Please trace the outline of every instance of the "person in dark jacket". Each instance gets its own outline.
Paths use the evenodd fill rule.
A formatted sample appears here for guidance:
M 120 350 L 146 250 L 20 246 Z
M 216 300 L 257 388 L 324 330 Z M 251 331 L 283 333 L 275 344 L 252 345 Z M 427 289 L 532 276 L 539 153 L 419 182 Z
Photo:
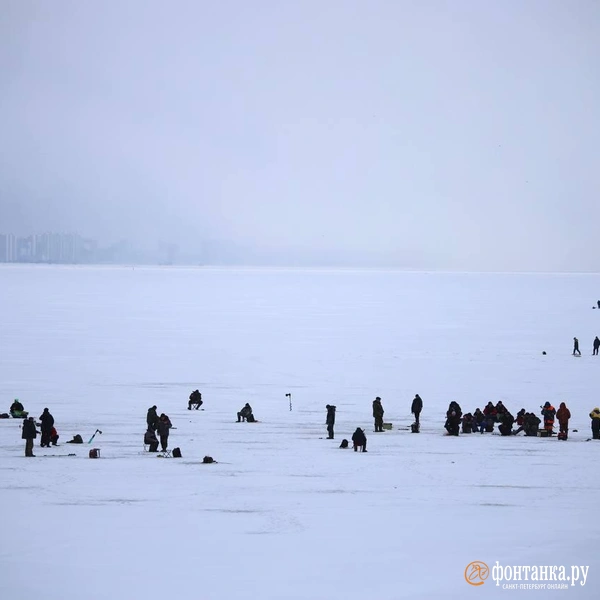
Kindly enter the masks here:
M 237 413 L 238 422 L 243 421 L 254 422 L 253 412 L 251 406 L 247 402 L 242 409 Z
M 597 337 L 599 336 L 596 336 L 593 342 L 593 355 L 598 355 L 600 347 L 600 338 Z
M 598 440 L 600 439 L 600 408 L 596 407 L 591 411 L 589 415 L 591 419 L 592 438 Z
M 33 453 L 34 441 L 37 436 L 37 432 L 35 423 L 33 417 L 28 418 L 24 419 L 22 427 L 22 439 L 26 439 L 25 450 L 25 457 L 36 457 Z
M 458 403 L 454 401 L 452 401 L 449 406 L 446 416 L 446 420 L 445 427 L 447 430 L 449 435 L 453 435 L 458 436 L 459 434 L 460 422 L 461 424 L 462 411 Z
M 382 406 L 380 397 L 376 397 L 376 398 L 373 402 L 373 414 L 374 420 L 375 432 L 383 432 L 383 422 L 384 410 Z
M 556 417 L 559 423 L 559 433 L 558 438 L 562 440 L 567 440 L 568 436 L 568 425 L 571 414 L 569 410 L 566 406 L 565 402 L 561 402 L 558 410 L 556 413 Z
M 485 417 L 482 412 L 480 408 L 476 408 L 473 414 L 473 419 L 472 426 L 473 432 L 478 432 L 483 429 L 484 425 Z
M 508 410 L 504 408 L 503 412 L 499 413 L 498 416 L 500 420 L 499 431 L 502 436 L 508 436 L 512 435 L 512 427 L 515 421 L 514 417 Z
M 412 402 L 411 408 L 411 412 L 415 417 L 415 424 L 419 424 L 420 413 L 421 413 L 423 406 L 423 402 L 419 394 L 416 394 Z
M 9 410 L 10 414 L 13 418 L 28 418 L 28 412 L 24 410 L 24 407 L 17 398 L 11 405 Z
M 470 413 L 466 413 L 462 418 L 462 433 L 469 434 L 473 432 L 474 426 L 474 416 Z
M 154 405 L 148 409 L 147 416 L 147 426 L 154 431 L 156 431 L 158 426 L 159 418 L 157 412 L 157 407 L 158 406 Z
M 493 432 L 494 428 L 494 424 L 497 420 L 497 412 L 494 406 L 491 401 L 486 404 L 483 410 L 484 420 L 483 425 L 481 429 L 481 433 L 486 432 Z
M 334 439 L 334 429 L 336 410 L 336 406 L 327 404 L 326 407 L 327 413 L 326 418 L 326 422 L 328 435 L 328 439 Z
M 524 417 L 524 422 L 523 429 L 526 436 L 538 436 L 539 427 L 541 423 L 541 419 L 533 413 L 526 413 Z M 518 429 L 515 433 L 516 433 L 520 430 Z
M 159 443 L 155 433 L 151 428 L 148 428 L 144 436 L 144 444 L 149 445 L 149 452 L 157 452 Z
M 574 340 L 573 355 L 581 355 L 581 353 L 579 349 L 579 343 L 578 338 L 574 337 L 573 340 Z
M 197 388 L 190 394 L 189 399 L 188 406 L 188 410 L 191 410 L 193 405 L 197 411 L 203 403 L 201 394 Z
M 49 408 L 44 408 L 43 414 L 39 417 L 41 424 L 41 438 L 40 447 L 50 447 L 51 437 L 51 432 L 54 425 L 54 418 L 49 412 Z
M 358 426 L 356 430 L 352 436 L 353 446 L 355 453 L 360 447 L 362 452 L 367 452 L 366 446 L 367 444 L 367 439 L 363 429 Z
M 158 423 L 158 433 L 160 438 L 160 442 L 163 452 L 167 450 L 168 444 L 169 431 L 172 426 L 172 424 L 168 416 L 163 413 L 160 416 Z

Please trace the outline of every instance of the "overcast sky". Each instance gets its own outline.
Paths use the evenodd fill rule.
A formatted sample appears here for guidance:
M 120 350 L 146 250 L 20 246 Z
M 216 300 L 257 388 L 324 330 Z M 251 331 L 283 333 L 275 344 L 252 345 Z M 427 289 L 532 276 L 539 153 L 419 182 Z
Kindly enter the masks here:
M 598 230 L 600 223 L 600 4 L 597 0 L 483 1 L 374 0 L 68 1 L 0 0 L 0 232 L 76 231 L 102 240 L 177 241 L 184 248 L 200 247 L 204 239 L 231 241 L 262 260 L 431 268 L 489 270 L 600 270 Z

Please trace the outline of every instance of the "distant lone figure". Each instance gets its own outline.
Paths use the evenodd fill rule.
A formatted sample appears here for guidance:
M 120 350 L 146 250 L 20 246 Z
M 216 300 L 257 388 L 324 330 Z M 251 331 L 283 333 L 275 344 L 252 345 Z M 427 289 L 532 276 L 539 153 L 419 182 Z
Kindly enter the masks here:
M 237 413 L 238 422 L 242 421 L 253 422 L 255 421 L 253 414 L 252 407 L 247 402 L 242 409 Z
M 600 300 L 598 300 L 597 303 L 599 310 L 600 308 Z
M 188 410 L 191 410 L 193 405 L 197 411 L 203 403 L 201 393 L 196 389 L 190 394 L 189 399 L 188 406 Z
M 355 453 L 360 447 L 362 452 L 367 452 L 366 446 L 367 444 L 367 439 L 365 434 L 363 430 L 358 426 L 356 430 L 352 436 L 353 446 Z
M 328 435 L 328 439 L 334 439 L 334 426 L 335 422 L 336 406 L 327 404 L 326 407 L 327 413 L 326 418 L 326 422 Z
M 382 406 L 380 397 L 376 397 L 376 398 L 373 402 L 373 414 L 374 420 L 375 432 L 383 432 L 383 422 L 384 410 Z
M 600 339 L 596 336 L 593 342 L 593 355 L 598 355 L 598 354 L 600 347 Z
M 415 423 L 419 426 L 419 419 L 423 406 L 423 402 L 419 394 L 416 394 L 412 402 L 411 408 L 411 412 L 415 417 Z
M 574 340 L 573 355 L 577 355 L 581 356 L 581 353 L 579 349 L 579 343 L 578 338 L 574 337 L 573 340 Z

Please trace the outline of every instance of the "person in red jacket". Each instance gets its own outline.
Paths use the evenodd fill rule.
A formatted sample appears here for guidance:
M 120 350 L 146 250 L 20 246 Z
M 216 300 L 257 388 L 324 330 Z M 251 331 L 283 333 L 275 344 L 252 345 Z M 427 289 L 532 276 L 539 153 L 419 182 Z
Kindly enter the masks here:
M 571 414 L 569 410 L 566 406 L 565 402 L 561 402 L 558 411 L 556 412 L 556 416 L 558 420 L 560 429 L 558 437 L 559 439 L 566 440 L 568 436 L 568 422 L 571 417 Z

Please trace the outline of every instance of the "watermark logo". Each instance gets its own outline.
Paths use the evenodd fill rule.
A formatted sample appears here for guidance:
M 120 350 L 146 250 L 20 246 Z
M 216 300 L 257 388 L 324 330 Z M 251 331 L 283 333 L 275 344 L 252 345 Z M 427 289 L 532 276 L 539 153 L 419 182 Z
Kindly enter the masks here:
M 474 586 L 481 586 L 489 576 L 491 571 L 492 578 L 496 586 L 501 586 L 504 590 L 521 589 L 565 589 L 576 586 L 584 586 L 587 581 L 589 566 L 575 565 L 568 566 L 546 565 L 501 565 L 498 560 L 491 570 L 484 561 L 473 561 L 466 566 L 464 573 L 465 580 L 468 584 Z
M 489 568 L 487 564 L 481 561 L 473 561 L 467 565 L 464 574 L 465 579 L 469 585 L 480 586 L 484 584 L 489 575 Z

